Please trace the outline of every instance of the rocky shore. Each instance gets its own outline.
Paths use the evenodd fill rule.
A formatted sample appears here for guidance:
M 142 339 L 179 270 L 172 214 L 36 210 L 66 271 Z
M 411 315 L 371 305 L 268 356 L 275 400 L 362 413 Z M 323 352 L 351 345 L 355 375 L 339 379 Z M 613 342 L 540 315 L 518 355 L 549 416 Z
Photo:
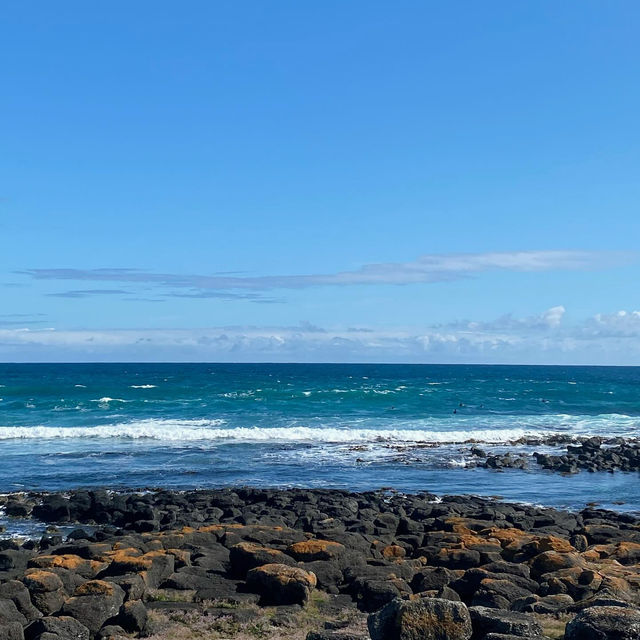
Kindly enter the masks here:
M 64 494 L 21 493 L 0 497 L 5 514 L 17 518 L 36 518 L 53 526 L 40 540 L 0 540 L 0 640 L 81 640 L 136 637 L 171 638 L 307 638 L 311 640 L 501 640 L 559 638 L 570 640 L 640 638 L 640 523 L 636 516 L 590 508 L 576 513 L 468 496 L 405 495 L 390 490 L 356 494 L 337 490 L 275 490 L 240 488 L 181 492 L 118 493 L 106 491 L 74 491 Z M 596 450 L 582 442 L 576 458 Z M 63 536 L 54 530 L 62 525 L 75 527 Z
M 558 436 L 552 436 L 548 438 L 514 440 L 510 445 L 533 448 L 542 446 L 549 447 L 560 447 L 564 450 L 559 453 L 544 453 L 536 451 L 529 453 L 521 450 L 499 454 L 489 454 L 480 446 L 472 446 L 469 451 L 475 460 L 467 464 L 467 468 L 475 466 L 492 469 L 526 469 L 536 465 L 546 470 L 572 474 L 584 470 L 591 472 L 604 471 L 612 473 L 616 471 L 635 472 L 640 471 L 640 443 L 633 439 L 592 437 L 586 438 L 573 438 Z

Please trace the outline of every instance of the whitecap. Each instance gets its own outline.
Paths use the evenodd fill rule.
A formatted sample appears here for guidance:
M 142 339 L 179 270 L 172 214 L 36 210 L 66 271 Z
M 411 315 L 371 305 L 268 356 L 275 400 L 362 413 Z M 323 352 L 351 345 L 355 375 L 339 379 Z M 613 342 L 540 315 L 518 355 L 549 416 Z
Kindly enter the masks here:
M 130 385 L 130 388 L 137 389 L 147 389 L 156 388 L 157 386 L 158 385 L 148 384 L 143 384 L 141 385 Z

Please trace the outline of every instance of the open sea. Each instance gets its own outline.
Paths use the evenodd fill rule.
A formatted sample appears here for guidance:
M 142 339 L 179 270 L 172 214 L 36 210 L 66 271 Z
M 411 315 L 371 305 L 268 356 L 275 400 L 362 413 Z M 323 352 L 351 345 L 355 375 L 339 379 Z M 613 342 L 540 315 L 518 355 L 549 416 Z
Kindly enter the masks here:
M 505 499 L 577 508 L 591 501 L 619 509 L 640 509 L 640 477 L 634 473 L 582 473 L 567 477 L 540 470 L 499 472 L 464 468 L 470 458 L 467 440 L 476 439 L 485 450 L 518 450 L 508 442 L 525 435 L 560 434 L 640 437 L 640 368 L 513 366 L 274 364 L 0 364 L 0 491 L 100 486 L 119 488 L 189 488 L 237 485 L 332 487 L 360 490 L 388 487 L 406 491 L 428 490 L 438 493 L 472 493 L 501 496 Z

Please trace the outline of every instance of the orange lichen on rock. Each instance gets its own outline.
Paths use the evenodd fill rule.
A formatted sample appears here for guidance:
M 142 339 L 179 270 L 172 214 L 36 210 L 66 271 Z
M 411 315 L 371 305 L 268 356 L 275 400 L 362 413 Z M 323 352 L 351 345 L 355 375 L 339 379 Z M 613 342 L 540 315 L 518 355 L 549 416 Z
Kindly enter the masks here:
M 555 536 L 549 535 L 537 539 L 534 542 L 538 552 L 553 551 L 563 553 L 576 552 L 575 548 L 566 540 Z
M 85 559 L 73 554 L 65 554 L 63 555 L 45 555 L 32 558 L 29 562 L 29 566 L 39 568 L 53 568 L 53 567 L 65 569 L 87 576 L 94 576 L 106 567 L 108 563 Z
M 313 539 L 292 543 L 287 549 L 288 553 L 298 560 L 303 561 L 328 560 L 335 558 L 345 551 L 345 547 L 340 543 L 327 540 Z
M 90 580 L 77 587 L 74 593 L 74 596 L 101 595 L 107 595 L 112 596 L 116 592 L 113 584 L 109 582 L 101 580 Z
M 26 572 L 22 579 L 22 581 L 31 592 L 39 592 L 44 593 L 57 591 L 63 588 L 63 584 L 58 575 L 52 572 L 40 569 L 31 569 Z
M 402 547 L 398 545 L 387 545 L 382 550 L 382 554 L 384 558 L 389 559 L 403 559 L 406 555 L 406 550 Z

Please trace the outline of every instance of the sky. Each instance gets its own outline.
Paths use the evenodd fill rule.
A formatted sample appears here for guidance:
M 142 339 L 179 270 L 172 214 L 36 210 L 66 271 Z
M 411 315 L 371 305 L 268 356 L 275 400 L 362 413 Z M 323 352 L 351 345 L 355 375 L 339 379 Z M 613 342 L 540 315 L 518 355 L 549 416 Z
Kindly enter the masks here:
M 454 362 L 640 365 L 640 47 L 640 5 L 633 1 L 453 1 L 199 1 L 5 2 L 0 19 L 0 361 L 86 361 Z

